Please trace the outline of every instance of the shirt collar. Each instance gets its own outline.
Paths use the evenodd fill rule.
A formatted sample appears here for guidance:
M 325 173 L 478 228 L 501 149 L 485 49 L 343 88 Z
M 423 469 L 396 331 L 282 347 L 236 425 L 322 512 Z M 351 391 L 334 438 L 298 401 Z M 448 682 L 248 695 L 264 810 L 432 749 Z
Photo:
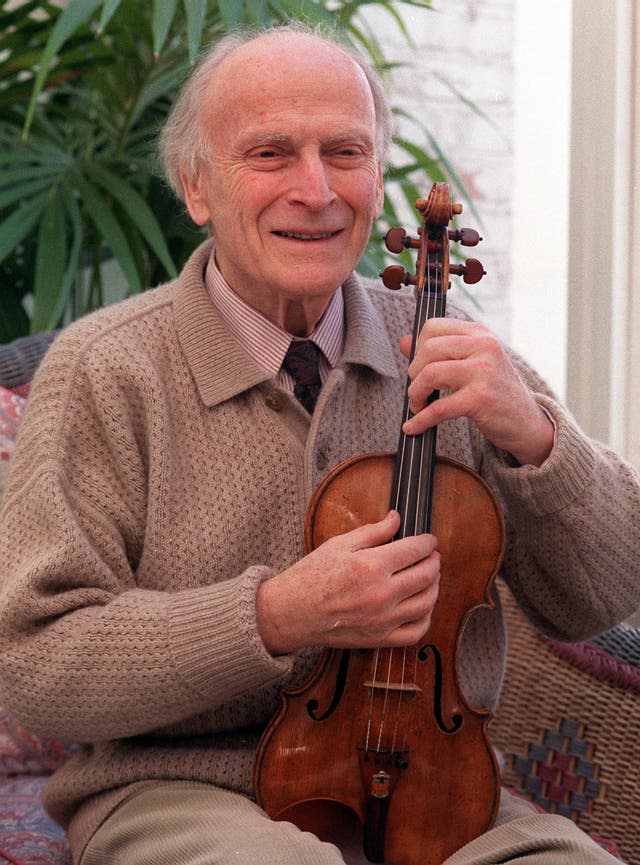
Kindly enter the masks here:
M 250 388 L 272 379 L 272 375 L 256 362 L 230 333 L 204 287 L 204 276 L 212 248 L 212 241 L 206 241 L 193 252 L 171 289 L 176 332 L 187 363 L 205 405 L 214 406 L 234 397 Z M 362 280 L 353 274 L 343 283 L 346 329 L 343 352 L 338 364 L 354 363 L 368 366 L 381 375 L 398 377 L 403 374 L 389 341 L 383 317 L 371 300 Z
M 288 347 L 293 339 L 292 335 L 280 328 L 247 303 L 232 290 L 222 275 L 215 261 L 215 255 L 211 253 L 205 272 L 205 287 L 215 307 L 232 335 L 254 361 L 273 376 L 278 374 Z M 335 366 L 341 357 L 344 334 L 344 302 L 341 286 L 333 295 L 328 307 L 309 337 L 322 351 L 330 367 Z

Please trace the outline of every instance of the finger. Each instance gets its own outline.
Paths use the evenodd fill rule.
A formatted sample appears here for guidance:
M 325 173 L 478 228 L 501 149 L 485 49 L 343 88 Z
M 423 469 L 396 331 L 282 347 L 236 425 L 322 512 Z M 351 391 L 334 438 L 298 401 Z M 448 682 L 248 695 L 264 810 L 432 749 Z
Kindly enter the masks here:
M 383 644 L 389 647 L 411 645 L 416 643 L 426 634 L 430 627 L 439 592 L 439 581 L 435 580 L 427 589 L 403 603 L 398 609 L 397 625 L 386 634 Z
M 419 335 L 419 341 L 433 337 L 447 335 L 479 335 L 483 334 L 490 335 L 491 331 L 482 324 L 476 321 L 471 321 L 450 317 L 434 317 L 427 320 L 423 326 Z
M 436 552 L 428 560 L 406 569 L 399 574 L 394 575 L 392 583 L 398 600 L 395 604 L 394 614 L 397 624 L 413 621 L 423 616 L 427 610 L 433 606 L 437 597 L 440 577 L 440 555 Z
M 409 576 L 411 567 L 430 558 L 437 550 L 437 539 L 432 534 L 421 534 L 404 537 L 382 546 L 376 550 L 376 560 L 382 571 L 396 576 L 402 572 Z
M 423 407 L 427 399 L 433 391 L 457 390 L 467 384 L 470 371 L 454 360 L 448 358 L 438 362 L 431 362 L 417 372 L 407 391 L 413 409 L 413 405 L 419 410 Z
M 401 351 L 407 358 L 410 356 L 412 344 L 412 338 L 411 334 L 406 334 L 400 338 L 399 344 Z
M 437 426 L 445 420 L 451 420 L 462 417 L 474 417 L 474 412 L 472 404 L 466 389 L 462 388 L 440 396 L 437 400 L 422 408 L 417 403 L 412 410 L 415 414 L 403 424 L 402 430 L 408 435 L 415 435 L 424 432 L 428 429 Z
M 400 516 L 396 510 L 390 510 L 383 519 L 375 523 L 368 523 L 329 539 L 326 543 L 332 544 L 336 548 L 352 552 L 378 547 L 391 541 L 400 527 Z
M 473 322 L 460 321 L 453 319 L 432 319 L 427 322 L 419 335 L 416 346 L 415 358 L 409 368 L 409 374 L 413 377 L 423 364 L 445 359 L 465 359 L 474 356 L 484 355 L 492 359 L 492 363 L 500 365 L 505 360 L 503 347 L 498 338 L 483 325 Z
M 439 571 L 425 589 L 405 599 L 391 611 L 374 623 L 371 619 L 359 623 L 340 618 L 329 628 L 323 643 L 327 645 L 357 648 L 406 646 L 416 642 L 428 629 L 438 596 Z
M 471 342 L 467 333 L 445 333 L 441 334 L 433 333 L 426 334 L 424 328 L 416 343 L 413 359 L 408 368 L 409 374 L 412 378 L 422 365 L 433 360 L 446 357 L 449 351 L 452 357 L 463 357 L 467 356 Z M 411 357 L 412 339 L 411 335 L 406 335 L 400 338 L 400 349 L 406 357 Z
M 394 630 L 387 638 L 384 642 L 384 647 L 389 648 L 400 648 L 414 645 L 424 638 L 428 632 L 431 624 L 432 616 L 432 610 L 421 618 L 415 621 L 404 623 Z
M 474 335 L 478 337 L 482 335 L 492 336 L 491 332 L 480 323 L 444 317 L 428 319 L 424 325 L 416 341 L 416 356 L 421 348 L 431 340 L 448 337 L 459 337 L 466 338 Z M 411 334 L 405 334 L 400 339 L 399 343 L 401 351 L 406 357 L 410 356 L 413 338 Z
M 467 336 L 448 336 L 432 337 L 420 344 L 411 363 L 408 368 L 408 374 L 411 379 L 415 379 L 425 367 L 437 364 L 444 361 L 454 361 L 465 360 L 477 354 L 485 348 Z

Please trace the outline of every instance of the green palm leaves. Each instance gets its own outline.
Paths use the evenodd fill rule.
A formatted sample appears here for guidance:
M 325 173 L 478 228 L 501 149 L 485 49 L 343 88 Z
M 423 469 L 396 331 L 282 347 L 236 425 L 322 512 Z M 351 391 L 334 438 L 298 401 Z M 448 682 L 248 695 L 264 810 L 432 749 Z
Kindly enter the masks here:
M 25 333 L 54 328 L 112 299 L 113 287 L 105 276 L 104 262 L 117 261 L 121 295 L 137 292 L 172 277 L 201 238 L 157 174 L 155 159 L 155 139 L 173 97 L 202 45 L 239 24 L 271 25 L 295 18 L 338 27 L 384 71 L 388 65 L 375 35 L 361 14 L 362 0 L 148 0 L 70 0 L 62 9 L 58 3 L 0 0 L 0 343 Z M 453 171 L 424 130 L 419 133 L 430 152 L 400 138 L 386 180 L 388 191 L 395 189 L 412 204 L 428 177 L 436 180 Z M 384 255 L 380 245 L 371 244 L 360 268 L 371 273 L 379 271 Z M 387 0 L 366 0 L 385 9 L 409 40 L 398 5 Z M 379 231 L 396 218 L 392 195 L 388 195 Z M 411 0 L 406 4 L 429 9 L 431 0 Z

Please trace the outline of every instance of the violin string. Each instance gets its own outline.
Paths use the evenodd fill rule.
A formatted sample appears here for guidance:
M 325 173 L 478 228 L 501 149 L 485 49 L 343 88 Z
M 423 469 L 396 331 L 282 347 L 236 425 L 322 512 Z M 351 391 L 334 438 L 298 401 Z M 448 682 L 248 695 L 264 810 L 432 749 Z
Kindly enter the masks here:
M 413 531 L 414 535 L 426 530 L 426 523 L 419 523 L 427 515 L 419 512 L 420 497 L 417 492 L 424 489 L 423 485 L 426 479 L 427 488 L 431 488 L 431 480 L 430 476 L 435 467 L 432 463 L 430 450 L 427 446 L 427 435 L 412 437 L 412 450 L 418 452 L 419 469 L 417 473 L 417 481 L 414 491 L 414 520 Z M 427 246 L 425 268 L 425 286 L 419 297 L 418 321 L 420 330 L 429 318 L 436 317 L 439 293 L 442 289 L 437 257 L 433 267 Z M 402 745 L 402 751 L 406 753 L 411 717 L 415 711 L 416 699 L 409 703 L 409 710 Z M 417 645 L 414 649 L 413 679 L 414 695 L 417 695 L 418 679 L 418 650 Z M 412 469 L 409 476 L 416 477 L 416 472 Z
M 417 535 L 418 512 L 416 491 L 422 482 L 422 454 L 415 436 L 409 437 L 403 436 L 402 453 L 400 459 L 400 477 L 409 479 L 412 483 L 408 485 L 404 498 L 404 511 L 402 523 L 404 536 Z M 405 673 L 407 665 L 407 659 L 408 647 L 403 647 L 401 666 L 401 673 L 396 704 L 395 721 L 391 744 L 391 754 L 395 753 L 401 719 L 405 688 Z M 412 357 L 415 351 L 415 340 L 421 326 L 424 322 L 424 291 L 418 293 L 416 317 L 417 326 L 415 330 Z M 412 414 L 407 402 L 404 420 L 408 419 Z M 388 693 L 391 683 L 391 668 L 390 666 L 386 689 Z M 399 484 L 395 502 L 399 504 L 398 500 L 402 484 Z M 417 476 L 414 468 L 417 459 L 419 466 Z M 403 740 L 406 745 L 407 731 L 405 726 Z M 406 451 L 409 451 L 408 468 L 406 462 Z M 416 676 L 414 671 L 414 686 Z M 385 693 L 385 705 L 387 699 Z M 395 650 L 391 649 L 392 655 Z
M 420 312 L 420 328 L 424 325 L 427 319 L 444 314 L 444 304 L 442 263 L 436 255 L 434 263 L 429 260 L 429 253 L 427 252 L 426 269 L 428 290 L 426 300 L 426 311 L 423 307 Z M 419 475 L 422 480 L 424 470 L 426 477 L 428 488 L 432 486 L 430 475 L 435 469 L 435 463 L 431 458 L 432 453 L 430 447 L 427 447 L 427 436 L 423 435 L 420 439 L 420 470 Z M 416 699 L 409 703 L 409 709 L 404 730 L 404 737 L 402 743 L 402 752 L 407 754 L 407 742 L 411 726 L 411 719 L 416 710 Z M 413 678 L 414 694 L 417 694 L 418 680 L 418 646 L 414 650 Z M 427 516 L 426 512 L 419 515 L 416 501 L 416 522 L 415 529 L 425 531 L 427 527 L 426 523 L 418 527 L 417 520 Z M 442 309 L 438 309 L 440 303 L 442 303 Z M 431 503 L 427 502 L 427 509 Z
M 376 648 L 374 652 L 369 701 L 369 707 L 367 721 L 367 726 L 364 746 L 365 754 L 368 754 L 370 747 L 372 735 L 373 719 L 375 698 L 377 690 L 377 676 L 380 660 L 380 649 Z M 400 466 L 404 465 L 406 446 L 406 438 L 404 435 L 401 441 L 399 459 Z M 393 503 L 393 507 L 400 512 L 400 502 L 401 484 L 398 483 Z M 388 673 L 385 691 L 385 699 L 386 701 L 390 688 L 390 678 Z M 378 729 L 377 740 L 378 738 L 378 750 L 382 734 L 381 724 Z M 403 524 L 407 514 L 402 515 Z M 402 477 L 402 470 L 399 475 Z
M 399 480 L 395 494 L 395 508 L 400 511 L 400 500 L 404 491 L 404 505 L 402 515 L 402 537 L 416 535 L 427 528 L 419 521 L 426 516 L 420 512 L 420 491 L 431 485 L 431 474 L 434 468 L 427 445 L 427 435 L 402 436 L 399 458 Z M 426 283 L 422 291 L 418 292 L 415 330 L 412 357 L 415 351 L 415 342 L 419 331 L 428 319 L 437 315 L 439 285 L 441 274 L 437 262 L 432 269 L 427 247 L 425 265 Z M 404 647 L 401 662 L 401 672 L 396 704 L 395 721 L 391 743 L 390 756 L 395 753 L 397 744 L 404 700 L 408 651 L 408 647 Z M 389 659 L 386 682 L 378 728 L 376 751 L 380 754 L 392 683 L 394 649 L 389 649 Z M 380 660 L 380 649 L 376 649 L 374 655 L 374 668 L 370 698 L 365 749 L 368 753 L 371 740 L 378 667 Z M 413 693 L 417 694 L 418 649 L 414 646 L 413 673 Z M 409 713 L 404 730 L 402 750 L 406 750 L 410 718 L 416 700 L 409 702 Z M 407 400 L 403 421 L 408 420 L 412 415 Z M 431 278 L 434 282 L 432 291 Z
M 399 457 L 399 463 L 400 467 L 399 478 L 404 479 L 411 474 L 411 468 L 414 458 L 414 442 L 404 435 L 401 440 L 401 451 Z M 395 722 L 391 745 L 391 753 L 395 753 L 395 747 L 398 735 L 404 689 L 405 674 L 407 653 L 407 647 L 403 647 L 402 672 L 395 714 Z M 404 507 L 402 515 L 403 536 L 407 535 L 406 529 L 409 519 L 410 496 L 405 492 L 404 499 Z M 400 500 L 404 485 L 399 481 L 395 494 L 394 505 L 396 510 L 401 511 Z M 391 665 L 390 665 L 386 684 L 384 702 L 386 706 L 391 684 Z M 412 415 L 407 403 L 403 419 L 405 421 Z M 390 648 L 390 662 L 393 658 L 394 650 Z M 383 733 L 381 725 L 379 732 L 379 741 Z M 410 467 L 406 471 L 407 461 Z M 407 458 L 407 451 L 410 452 Z
M 365 757 L 368 754 L 371 740 L 373 717 L 373 713 L 375 692 L 376 691 L 375 684 L 377 680 L 377 674 L 380 657 L 380 649 L 376 648 L 374 652 L 374 660 L 372 673 L 371 677 L 372 685 L 370 689 L 368 718 L 367 721 L 367 727 L 364 746 Z
M 387 685 L 384 696 L 379 724 L 378 739 L 376 747 L 376 753 L 380 754 L 382 744 L 382 740 L 390 690 L 390 684 L 393 656 L 393 649 L 389 649 L 389 661 L 387 671 Z
M 412 436 L 407 447 L 408 436 L 402 436 L 399 478 L 409 478 L 411 482 L 404 499 L 403 536 L 416 535 L 425 528 L 419 523 L 423 516 L 418 509 L 421 499 L 419 492 L 423 489 L 425 467 L 429 477 L 429 461 L 425 461 L 425 436 Z M 395 721 L 391 743 L 391 754 L 395 753 L 404 702 L 408 647 L 404 647 L 402 653 L 400 684 L 397 694 Z M 435 308 L 431 310 L 432 294 L 428 285 L 426 290 L 418 292 L 414 341 L 412 352 L 413 357 L 417 335 L 427 319 L 434 314 Z M 391 649 L 389 667 L 379 731 L 379 741 L 381 743 L 391 684 L 393 649 Z M 414 648 L 413 681 L 413 694 L 417 686 L 417 649 Z M 409 725 L 404 726 L 403 744 L 401 748 L 405 749 Z M 399 483 L 396 492 L 396 507 L 398 507 L 402 484 Z M 409 455 L 407 475 L 404 474 L 407 448 Z M 431 273 L 427 251 L 426 272 L 428 278 Z M 412 415 L 407 404 L 404 421 Z M 415 701 L 409 701 L 409 718 L 412 713 L 411 708 L 415 705 Z
M 404 647 L 402 659 L 402 671 L 400 679 L 401 686 L 399 694 L 394 727 L 390 751 L 391 754 L 396 753 L 396 745 L 398 738 L 401 714 L 401 709 L 403 701 L 403 696 L 408 647 Z M 404 740 L 406 743 L 406 731 L 405 729 Z

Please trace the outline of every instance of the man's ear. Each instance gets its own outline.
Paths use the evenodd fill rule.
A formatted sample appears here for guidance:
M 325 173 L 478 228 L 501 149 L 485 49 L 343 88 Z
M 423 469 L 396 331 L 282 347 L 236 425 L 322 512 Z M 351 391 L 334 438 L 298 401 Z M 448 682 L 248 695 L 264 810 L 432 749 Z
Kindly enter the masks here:
M 186 205 L 189 213 L 192 219 L 197 225 L 202 226 L 206 224 L 210 221 L 210 214 L 208 205 L 203 191 L 204 179 L 200 173 L 195 177 L 180 171 L 180 178 L 183 190 Z
M 384 190 L 383 167 L 381 161 L 378 165 L 377 183 L 376 194 L 377 192 L 376 213 L 376 218 L 379 217 L 382 212 L 384 204 Z

